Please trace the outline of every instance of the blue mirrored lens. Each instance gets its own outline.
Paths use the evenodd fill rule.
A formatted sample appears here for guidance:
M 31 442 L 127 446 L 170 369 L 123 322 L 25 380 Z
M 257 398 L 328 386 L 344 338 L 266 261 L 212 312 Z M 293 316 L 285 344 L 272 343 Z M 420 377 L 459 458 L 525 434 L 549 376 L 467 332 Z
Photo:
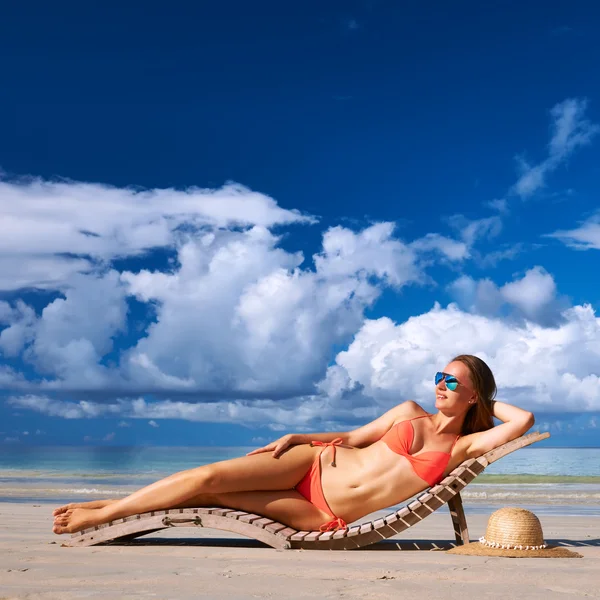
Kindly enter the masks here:
M 455 391 L 458 385 L 458 381 L 454 378 L 450 378 L 448 377 L 445 382 L 448 389 L 452 391 Z
M 455 391 L 459 383 L 455 377 L 451 375 L 448 375 L 442 372 L 437 372 L 435 376 L 435 384 L 437 385 L 441 381 L 445 379 L 445 383 L 447 388 L 452 391 Z

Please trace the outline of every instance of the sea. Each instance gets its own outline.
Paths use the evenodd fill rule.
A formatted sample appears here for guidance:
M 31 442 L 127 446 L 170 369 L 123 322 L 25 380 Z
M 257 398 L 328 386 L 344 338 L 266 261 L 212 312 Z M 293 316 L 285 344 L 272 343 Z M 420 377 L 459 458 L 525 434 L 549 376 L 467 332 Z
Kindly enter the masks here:
M 46 447 L 28 447 L 15 444 L 0 446 L 0 502 L 14 502 L 58 505 L 69 502 L 121 497 L 174 472 L 243 455 L 253 448 L 237 447 L 73 447 L 68 446 Z M 531 448 L 522 449 L 494 463 L 462 492 L 466 513 L 485 513 L 504 506 L 518 506 L 542 514 L 600 517 L 600 448 Z

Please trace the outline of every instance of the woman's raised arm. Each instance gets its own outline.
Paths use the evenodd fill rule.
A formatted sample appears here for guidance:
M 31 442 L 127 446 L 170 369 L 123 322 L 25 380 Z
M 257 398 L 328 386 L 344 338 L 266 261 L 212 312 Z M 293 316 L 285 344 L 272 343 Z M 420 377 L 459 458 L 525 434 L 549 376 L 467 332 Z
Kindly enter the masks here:
M 471 434 L 468 436 L 470 443 L 467 452 L 467 457 L 478 457 L 494 448 L 510 441 L 524 434 L 528 429 L 532 427 L 535 421 L 533 413 L 509 404 L 495 401 L 493 404 L 493 415 L 503 423 L 488 430 Z

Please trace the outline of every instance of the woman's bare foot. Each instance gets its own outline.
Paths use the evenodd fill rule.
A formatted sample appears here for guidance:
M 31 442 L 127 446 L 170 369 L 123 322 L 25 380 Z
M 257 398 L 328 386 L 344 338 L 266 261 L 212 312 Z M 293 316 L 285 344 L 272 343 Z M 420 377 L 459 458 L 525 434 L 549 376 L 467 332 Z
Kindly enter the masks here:
M 67 510 L 71 510 L 76 508 L 80 508 L 95 509 L 102 508 L 117 501 L 113 499 L 107 500 L 98 500 L 85 502 L 75 503 L 70 503 L 55 509 L 53 512 L 53 516 L 55 517 L 66 512 Z
M 106 521 L 102 508 L 95 509 L 85 508 L 72 508 L 54 518 L 53 532 L 57 534 L 74 533 L 93 526 L 98 525 Z

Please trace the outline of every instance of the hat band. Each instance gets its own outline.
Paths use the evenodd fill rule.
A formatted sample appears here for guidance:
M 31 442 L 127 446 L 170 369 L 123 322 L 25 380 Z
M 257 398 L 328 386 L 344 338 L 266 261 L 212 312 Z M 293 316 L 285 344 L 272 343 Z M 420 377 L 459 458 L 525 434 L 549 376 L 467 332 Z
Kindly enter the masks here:
M 501 544 L 497 542 L 488 541 L 483 535 L 479 540 L 480 543 L 491 548 L 497 548 L 513 550 L 537 550 L 544 549 L 548 546 L 546 544 L 538 545 L 519 545 Z

